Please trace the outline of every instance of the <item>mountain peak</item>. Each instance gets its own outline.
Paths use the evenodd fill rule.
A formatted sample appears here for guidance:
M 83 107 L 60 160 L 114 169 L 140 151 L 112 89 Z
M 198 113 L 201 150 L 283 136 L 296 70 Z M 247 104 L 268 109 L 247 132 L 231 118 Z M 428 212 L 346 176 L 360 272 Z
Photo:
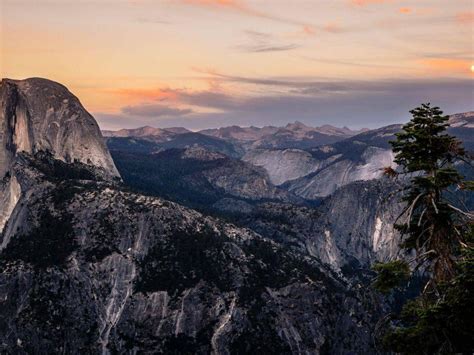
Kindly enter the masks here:
M 310 127 L 299 121 L 296 121 L 292 123 L 288 123 L 285 127 L 287 129 L 294 130 L 298 130 L 310 128 Z
M 72 162 L 76 161 L 102 169 L 106 175 L 118 178 L 119 174 L 108 151 L 103 142 L 99 128 L 94 118 L 86 111 L 77 98 L 64 86 L 56 82 L 41 78 L 30 78 L 23 80 L 3 79 L 0 84 L 0 176 L 4 175 L 17 154 L 23 152 L 32 154 L 42 151 L 49 152 L 54 158 L 67 162 Z

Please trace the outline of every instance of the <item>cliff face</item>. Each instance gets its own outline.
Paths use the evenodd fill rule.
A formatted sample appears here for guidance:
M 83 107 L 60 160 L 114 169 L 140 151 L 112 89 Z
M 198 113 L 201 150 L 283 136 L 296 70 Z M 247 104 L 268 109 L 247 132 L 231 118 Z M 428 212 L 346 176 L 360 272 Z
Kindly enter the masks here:
M 383 175 L 383 168 L 394 165 L 393 160 L 394 156 L 391 150 L 368 146 L 363 152 L 357 161 L 336 155 L 329 158 L 321 163 L 322 168 L 313 173 L 307 175 L 298 179 L 286 182 L 285 186 L 288 190 L 306 199 L 316 199 L 327 196 L 334 192 L 339 188 L 355 181 L 367 181 L 379 178 Z
M 21 191 L 11 168 L 19 154 L 23 153 L 34 154 L 41 151 L 49 152 L 54 158 L 67 162 L 80 162 L 97 167 L 101 175 L 108 178 L 118 178 L 119 174 L 108 151 L 103 142 L 100 131 L 96 122 L 90 114 L 83 108 L 78 99 L 63 86 L 57 83 L 45 79 L 34 78 L 23 80 L 17 80 L 3 79 L 0 84 L 0 202 L 0 232 L 20 197 Z
M 215 207 L 230 215 L 235 224 L 248 228 L 293 250 L 310 255 L 327 264 L 335 271 L 348 270 L 355 274 L 362 269 L 369 270 L 374 262 L 391 260 L 399 251 L 400 235 L 393 229 L 393 224 L 403 209 L 398 196 L 391 194 L 401 187 L 389 179 L 376 180 L 353 182 L 339 189 L 331 195 L 323 199 L 317 207 L 298 206 L 294 204 L 273 202 L 260 203 L 255 205 L 240 205 L 233 201 Z
M 0 85 L 0 170 L 0 176 L 4 176 L 12 159 L 20 152 L 30 153 L 34 154 L 39 151 L 48 151 L 57 159 L 67 162 L 77 161 L 98 167 L 111 177 L 119 176 L 112 159 L 102 140 L 99 128 L 95 120 L 83 107 L 77 98 L 62 85 L 45 79 L 32 78 L 24 80 L 17 80 L 3 79 Z
M 280 150 L 276 149 L 255 149 L 248 152 L 243 156 L 242 160 L 246 161 L 254 165 L 264 168 L 267 172 L 273 184 L 279 185 L 291 180 L 299 178 L 321 169 L 323 162 L 312 157 L 311 153 L 303 150 L 293 149 Z

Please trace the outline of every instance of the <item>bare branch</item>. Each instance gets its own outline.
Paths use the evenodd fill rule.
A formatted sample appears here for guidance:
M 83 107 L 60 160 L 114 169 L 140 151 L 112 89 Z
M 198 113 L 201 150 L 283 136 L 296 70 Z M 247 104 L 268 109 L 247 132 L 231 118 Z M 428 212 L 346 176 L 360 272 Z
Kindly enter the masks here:
M 474 214 L 469 212 L 465 212 L 460 209 L 455 207 L 450 204 L 448 204 L 449 207 L 454 210 L 466 216 L 470 219 L 473 220 L 474 218 Z

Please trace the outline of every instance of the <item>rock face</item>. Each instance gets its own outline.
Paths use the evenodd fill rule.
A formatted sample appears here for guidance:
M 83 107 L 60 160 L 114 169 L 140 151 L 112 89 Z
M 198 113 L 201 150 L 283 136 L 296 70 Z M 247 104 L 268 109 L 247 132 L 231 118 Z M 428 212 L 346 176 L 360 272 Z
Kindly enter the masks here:
M 101 174 L 110 178 L 120 177 L 111 157 L 103 142 L 97 123 L 89 113 L 83 108 L 78 99 L 63 86 L 59 84 L 48 80 L 37 78 L 22 80 L 3 79 L 0 84 L 0 202 L 0 232 L 20 197 L 21 190 L 16 178 L 11 169 L 18 155 L 22 153 L 34 154 L 41 151 L 49 152 L 54 158 L 67 162 L 80 162 L 97 167 Z
M 386 261 L 395 256 L 399 250 L 400 235 L 393 229 L 393 224 L 402 210 L 398 195 L 392 193 L 401 187 L 394 182 L 387 179 L 377 179 L 377 180 L 353 182 L 339 189 L 331 195 L 323 199 L 318 206 L 313 207 L 277 202 L 267 202 L 249 206 L 230 201 L 226 204 L 221 203 L 216 207 L 229 214 L 235 224 L 248 228 L 263 236 L 281 244 L 292 250 L 310 255 L 327 264 L 335 271 L 350 270 L 353 274 L 362 269 L 368 270 L 375 261 Z
M 286 149 L 282 150 L 276 149 L 255 149 L 248 152 L 243 156 L 242 160 L 246 161 L 256 166 L 264 168 L 267 172 L 272 182 L 277 185 L 306 176 L 320 169 L 329 163 L 330 163 L 330 159 L 322 160 L 315 159 L 310 152 L 298 149 Z
M 146 193 L 168 198 L 194 208 L 208 209 L 212 204 L 217 203 L 220 199 L 231 198 L 252 202 L 263 200 L 283 201 L 297 203 L 301 203 L 302 199 L 283 189 L 274 186 L 263 169 L 234 158 L 198 147 L 193 147 L 185 149 L 169 149 L 153 154 L 136 153 L 128 150 L 112 150 L 112 154 L 124 180 L 128 185 Z
M 0 85 L 0 127 L 2 133 L 0 137 L 0 165 L 3 169 L 0 173 L 2 177 L 11 159 L 17 154 L 22 152 L 34 154 L 39 151 L 48 151 L 57 159 L 67 162 L 77 161 L 100 168 L 111 177 L 119 176 L 112 159 L 102 140 L 100 131 L 94 118 L 83 108 L 78 99 L 63 86 L 57 83 L 42 78 L 33 78 L 24 80 L 17 80 L 3 79 Z
M 386 179 L 367 181 L 360 181 L 346 185 L 324 200 L 320 208 L 321 218 L 317 221 L 321 229 L 319 233 L 327 236 L 332 242 L 328 244 L 337 250 L 333 255 L 334 264 L 340 267 L 347 266 L 368 268 L 376 261 L 388 261 L 398 253 L 399 249 L 400 235 L 393 229 L 393 224 L 402 210 L 402 206 L 399 195 L 394 195 L 393 192 L 399 189 L 400 185 Z
M 316 258 L 289 248 L 249 230 L 231 225 L 167 201 L 130 192 L 119 184 L 116 171 L 107 152 L 101 156 L 100 135 L 88 135 L 97 131 L 92 117 L 71 108 L 63 108 L 65 88 L 47 81 L 32 79 L 29 84 L 7 81 L 2 91 L 3 132 L 2 140 L 3 202 L 8 201 L 8 214 L 1 214 L 6 223 L 0 235 L 0 352 L 20 354 L 38 353 L 99 354 L 211 353 L 218 354 L 261 352 L 266 353 L 375 353 L 372 335 L 383 304 L 371 291 L 340 276 Z M 180 152 L 184 159 L 215 162 L 220 159 L 217 153 L 208 154 L 198 150 Z M 75 137 L 76 152 L 69 137 Z M 68 131 L 64 127 L 77 128 L 78 132 Z M 95 153 L 88 158 L 84 151 Z
M 287 189 L 297 195 L 307 199 L 316 199 L 330 195 L 339 188 L 355 181 L 364 181 L 376 179 L 382 176 L 384 167 L 393 166 L 393 162 L 394 156 L 391 150 L 370 146 L 368 146 L 357 160 L 347 158 L 342 155 L 334 155 L 320 163 L 321 168 L 315 172 L 301 178 L 290 181 L 286 184 Z

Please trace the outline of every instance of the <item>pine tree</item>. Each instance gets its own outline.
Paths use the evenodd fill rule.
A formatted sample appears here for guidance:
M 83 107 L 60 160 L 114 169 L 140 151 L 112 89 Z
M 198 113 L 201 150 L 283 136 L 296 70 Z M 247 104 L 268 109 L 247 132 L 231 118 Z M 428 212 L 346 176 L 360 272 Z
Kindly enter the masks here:
M 383 292 L 388 292 L 410 277 L 411 273 L 424 272 L 428 279 L 419 297 L 407 303 L 385 336 L 384 341 L 386 346 L 395 351 L 406 353 L 447 353 L 459 351 L 470 351 L 473 346 L 472 336 L 464 332 L 472 330 L 474 335 L 472 305 L 474 272 L 472 226 L 474 214 L 464 211 L 450 200 L 451 189 L 472 188 L 472 182 L 464 182 L 462 177 L 455 168 L 455 162 L 469 160 L 468 155 L 456 138 L 447 134 L 446 130 L 449 125 L 447 116 L 443 116 L 441 110 L 428 104 L 423 104 L 411 112 L 413 118 L 396 136 L 396 140 L 391 143 L 396 156 L 395 161 L 399 166 L 398 171 L 387 169 L 386 173 L 391 176 L 403 175 L 410 177 L 410 183 L 406 186 L 402 200 L 406 206 L 394 227 L 403 235 L 401 247 L 406 253 L 413 252 L 415 256 L 410 265 L 405 261 L 397 260 L 383 264 L 375 264 L 374 269 L 378 274 L 374 284 L 376 288 Z M 462 307 L 468 307 L 463 314 Z M 467 337 L 458 337 L 463 334 Z

